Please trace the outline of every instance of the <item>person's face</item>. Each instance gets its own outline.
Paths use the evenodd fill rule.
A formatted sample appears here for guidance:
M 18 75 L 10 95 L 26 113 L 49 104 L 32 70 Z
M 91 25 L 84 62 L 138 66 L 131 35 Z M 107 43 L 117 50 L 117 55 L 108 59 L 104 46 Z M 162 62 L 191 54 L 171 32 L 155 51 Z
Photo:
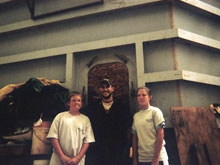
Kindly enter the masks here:
M 99 89 L 101 94 L 104 99 L 109 99 L 112 95 L 114 91 L 114 87 L 113 87 L 107 83 L 103 83 L 100 88 L 101 89 Z
M 80 95 L 75 95 L 71 97 L 70 102 L 70 109 L 74 111 L 79 111 L 82 105 L 82 100 Z
M 140 89 L 137 94 L 137 98 L 138 104 L 142 107 L 148 107 L 150 105 L 150 101 L 152 97 L 153 96 L 149 96 L 147 91 L 144 89 Z

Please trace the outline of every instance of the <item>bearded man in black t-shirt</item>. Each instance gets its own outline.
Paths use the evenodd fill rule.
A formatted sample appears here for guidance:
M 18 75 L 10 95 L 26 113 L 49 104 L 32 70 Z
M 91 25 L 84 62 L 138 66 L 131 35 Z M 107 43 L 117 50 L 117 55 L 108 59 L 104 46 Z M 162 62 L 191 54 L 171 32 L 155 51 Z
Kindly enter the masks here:
M 130 129 L 132 122 L 132 116 L 131 118 L 129 107 L 118 100 L 115 100 L 113 96 L 114 88 L 112 82 L 108 79 L 104 79 L 100 81 L 100 86 L 99 91 L 102 99 L 89 104 L 82 112 L 88 116 L 91 122 L 96 142 L 90 145 L 86 155 L 86 165 L 128 165 L 129 159 L 130 136 L 129 135 Z

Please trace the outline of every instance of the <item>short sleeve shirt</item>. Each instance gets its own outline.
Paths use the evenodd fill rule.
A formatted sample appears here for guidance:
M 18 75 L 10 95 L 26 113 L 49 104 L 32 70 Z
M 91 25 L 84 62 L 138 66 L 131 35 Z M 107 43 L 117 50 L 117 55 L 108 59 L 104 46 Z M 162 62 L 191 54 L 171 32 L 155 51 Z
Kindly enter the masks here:
M 134 119 L 132 127 L 132 132 L 133 134 L 137 134 L 138 138 L 138 157 L 140 162 L 151 162 L 153 158 L 154 150 L 156 142 L 157 133 L 157 129 L 163 125 L 165 120 L 164 119 L 163 115 L 160 109 L 156 107 L 150 106 L 149 108 L 145 110 L 141 110 L 134 115 Z M 163 141 L 163 146 L 160 155 L 159 159 L 162 160 L 168 160 L 167 154 L 164 145 L 165 145 L 165 141 Z
M 59 114 L 55 117 L 55 118 L 48 133 L 47 138 L 54 138 L 58 139 L 61 147 L 63 151 L 67 156 L 72 157 L 77 155 L 80 151 L 83 144 L 84 143 L 90 143 L 95 141 L 93 133 L 89 119 L 85 115 L 81 114 L 77 116 L 73 116 L 68 112 L 63 112 Z M 58 164 L 62 164 L 55 152 L 53 152 L 53 153 L 50 164 L 56 165 Z M 83 157 L 80 162 L 79 165 L 84 165 L 84 161 L 85 157 Z

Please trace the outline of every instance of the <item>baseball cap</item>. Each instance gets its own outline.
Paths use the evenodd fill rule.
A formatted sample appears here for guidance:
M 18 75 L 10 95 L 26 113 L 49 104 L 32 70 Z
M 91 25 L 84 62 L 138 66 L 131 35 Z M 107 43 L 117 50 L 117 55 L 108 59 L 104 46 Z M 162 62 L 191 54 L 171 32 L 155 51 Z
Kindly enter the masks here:
M 100 86 L 104 84 L 106 84 L 110 86 L 113 86 L 113 83 L 109 80 L 111 79 L 102 79 L 100 83 Z

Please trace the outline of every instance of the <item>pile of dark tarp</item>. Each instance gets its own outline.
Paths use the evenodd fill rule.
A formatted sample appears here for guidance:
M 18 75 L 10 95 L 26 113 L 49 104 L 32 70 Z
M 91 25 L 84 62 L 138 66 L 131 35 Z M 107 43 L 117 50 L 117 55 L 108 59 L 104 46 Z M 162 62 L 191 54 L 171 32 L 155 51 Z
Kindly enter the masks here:
M 66 104 L 68 102 L 69 90 L 63 87 L 59 84 L 54 84 L 46 85 L 36 78 L 30 78 L 28 81 L 8 94 L 0 101 L 0 136 L 8 136 L 20 134 L 25 133 L 24 130 L 29 130 L 33 128 L 33 123 L 37 121 L 41 118 L 44 121 L 52 121 L 57 114 L 61 112 L 68 110 Z

